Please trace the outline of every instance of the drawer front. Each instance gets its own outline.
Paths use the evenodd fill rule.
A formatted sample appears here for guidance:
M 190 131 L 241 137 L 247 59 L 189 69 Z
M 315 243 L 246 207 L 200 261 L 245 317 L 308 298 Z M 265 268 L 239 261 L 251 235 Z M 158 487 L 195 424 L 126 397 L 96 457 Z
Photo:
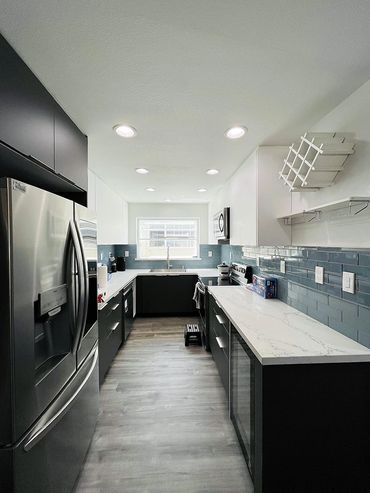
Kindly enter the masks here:
M 111 330 L 109 335 L 103 339 L 99 339 L 99 373 L 100 385 L 104 380 L 105 374 L 107 373 L 120 346 L 122 342 L 122 323 L 114 329 L 116 330 Z
M 99 311 L 99 337 L 105 337 L 109 336 L 113 326 L 118 323 L 122 324 L 122 295 L 120 292 L 118 295 L 109 301 L 106 307 Z
M 226 357 L 229 358 L 229 322 L 227 318 L 223 315 L 222 316 L 217 313 L 214 310 L 211 318 L 213 322 L 212 327 L 214 331 L 216 336 L 219 340 L 220 345 L 221 345 Z
M 220 346 L 220 339 L 216 335 L 212 328 L 210 330 L 210 344 L 212 355 L 216 364 L 220 377 L 222 383 L 225 389 L 227 396 L 229 395 L 229 360 L 226 356 L 223 350 Z
M 219 342 L 226 357 L 229 358 L 229 334 L 230 330 L 229 325 L 229 321 L 227 317 L 217 303 L 213 297 L 210 297 L 209 311 L 210 319 L 210 326 L 213 330 L 215 334 L 219 339 Z

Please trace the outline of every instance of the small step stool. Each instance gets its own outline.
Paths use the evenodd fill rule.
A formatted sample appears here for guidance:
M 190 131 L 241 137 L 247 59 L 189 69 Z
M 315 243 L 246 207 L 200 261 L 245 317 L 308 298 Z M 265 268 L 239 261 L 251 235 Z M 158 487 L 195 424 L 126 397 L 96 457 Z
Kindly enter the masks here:
M 196 342 L 198 345 L 202 345 L 202 341 L 200 329 L 198 324 L 186 324 L 185 331 L 184 329 L 185 346 L 189 346 L 189 342 L 190 343 Z

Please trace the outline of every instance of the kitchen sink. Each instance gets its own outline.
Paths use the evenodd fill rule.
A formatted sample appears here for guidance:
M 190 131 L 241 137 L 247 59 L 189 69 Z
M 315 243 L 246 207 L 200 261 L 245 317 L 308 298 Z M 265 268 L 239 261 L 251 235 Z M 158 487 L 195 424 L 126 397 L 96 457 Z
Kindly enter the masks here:
M 154 268 L 149 270 L 151 271 L 149 272 L 158 273 L 171 273 L 186 272 L 186 269 L 184 268 L 172 268 L 168 269 L 166 268 L 162 269 L 158 268 L 159 269 Z

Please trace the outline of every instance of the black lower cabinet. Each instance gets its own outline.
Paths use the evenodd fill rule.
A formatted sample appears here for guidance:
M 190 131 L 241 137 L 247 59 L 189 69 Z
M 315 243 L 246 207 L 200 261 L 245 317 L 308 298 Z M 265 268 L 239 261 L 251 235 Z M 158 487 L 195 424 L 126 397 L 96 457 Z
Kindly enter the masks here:
M 168 275 L 138 276 L 136 281 L 137 299 L 137 314 L 146 316 L 153 315 L 175 315 L 179 314 L 190 315 L 197 315 L 195 303 L 192 299 L 197 279 L 197 275 L 176 275 L 172 274 Z
M 231 326 L 231 367 L 230 414 L 254 483 L 254 493 L 366 493 L 370 492 L 370 433 L 368 423 L 370 412 L 370 363 L 363 363 L 262 365 L 257 359 L 235 328 Z
M 123 341 L 123 328 L 122 305 L 122 291 L 119 294 L 110 300 L 104 308 L 100 310 L 98 314 L 99 328 L 99 378 L 100 384 L 102 384 L 106 375 L 117 352 Z
M 209 302 L 209 343 L 211 352 L 219 373 L 221 381 L 225 389 L 225 391 L 228 399 L 229 397 L 229 321 L 217 304 L 211 295 Z

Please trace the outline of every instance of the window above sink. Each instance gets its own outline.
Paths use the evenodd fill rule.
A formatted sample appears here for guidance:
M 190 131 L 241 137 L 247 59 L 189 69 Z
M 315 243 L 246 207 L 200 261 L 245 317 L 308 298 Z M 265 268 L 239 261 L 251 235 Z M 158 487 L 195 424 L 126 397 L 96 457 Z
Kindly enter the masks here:
M 194 259 L 199 258 L 199 218 L 137 218 L 137 259 L 153 260 L 160 259 L 160 260 L 173 259 Z

